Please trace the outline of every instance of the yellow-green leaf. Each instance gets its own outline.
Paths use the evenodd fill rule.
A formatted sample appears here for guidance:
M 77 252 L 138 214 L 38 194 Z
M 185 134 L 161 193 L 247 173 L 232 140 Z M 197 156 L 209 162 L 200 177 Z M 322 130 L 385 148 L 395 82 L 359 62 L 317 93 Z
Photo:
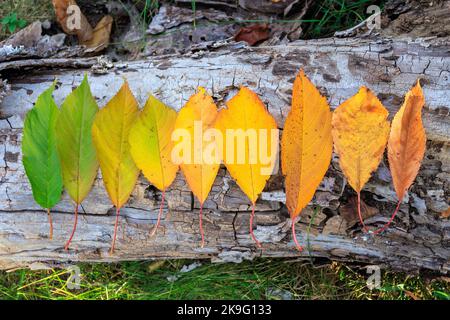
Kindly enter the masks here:
M 128 140 L 130 130 L 135 121 L 139 111 L 137 102 L 129 88 L 128 83 L 125 82 L 117 94 L 96 115 L 92 129 L 93 142 L 97 152 L 97 157 L 99 161 L 103 180 L 107 191 L 113 204 L 120 209 L 127 201 L 133 189 L 139 174 L 139 170 L 133 161 L 130 151 L 130 146 Z
M 58 152 L 61 163 L 64 185 L 68 193 L 76 204 L 80 204 L 88 194 L 91 188 L 97 174 L 98 166 L 95 149 L 93 145 L 91 130 L 94 118 L 98 110 L 98 106 L 91 93 L 87 77 L 86 75 L 80 86 L 77 88 L 66 98 L 61 107 L 61 111 L 57 121 L 57 144 Z
M 177 116 L 176 112 L 151 95 L 147 101 L 145 106 L 130 131 L 129 140 L 131 154 L 135 162 L 146 178 L 156 187 L 162 191 L 169 187 L 175 178 L 179 167 L 173 163 L 171 159 L 171 155 L 173 144 L 171 140 L 171 136 Z

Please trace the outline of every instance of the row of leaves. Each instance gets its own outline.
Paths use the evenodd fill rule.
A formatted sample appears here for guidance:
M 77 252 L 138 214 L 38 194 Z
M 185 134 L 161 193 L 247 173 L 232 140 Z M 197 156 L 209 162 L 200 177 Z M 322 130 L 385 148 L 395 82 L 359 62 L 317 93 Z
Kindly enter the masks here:
M 78 207 L 89 193 L 100 166 L 105 187 L 117 213 L 111 250 L 114 251 L 120 208 L 127 202 L 141 171 L 151 184 L 162 191 L 162 199 L 155 231 L 159 225 L 166 190 L 172 183 L 180 167 L 190 188 L 200 203 L 200 230 L 203 247 L 202 209 L 219 169 L 219 164 L 174 164 L 170 158 L 174 144 L 170 136 L 175 129 L 185 129 L 194 137 L 194 122 L 201 121 L 204 131 L 214 127 L 224 134 L 226 129 L 277 129 L 276 123 L 258 96 L 245 86 L 227 103 L 227 107 L 219 111 L 212 98 L 202 87 L 188 101 L 178 113 L 150 95 L 143 110 L 139 111 L 138 104 L 126 81 L 115 96 L 100 111 L 91 92 L 86 75 L 83 81 L 65 100 L 59 110 L 52 97 L 55 84 L 39 96 L 35 105 L 26 116 L 23 138 L 23 163 L 37 203 L 48 211 L 52 233 L 50 209 L 60 200 L 63 186 L 75 203 L 75 221 L 72 233 L 65 246 L 67 250 L 75 233 L 77 222 Z M 293 238 L 299 250 L 302 250 L 295 236 L 295 222 L 302 209 L 311 201 L 331 162 L 333 143 L 339 157 L 340 167 L 358 196 L 358 214 L 365 230 L 360 208 L 360 192 L 381 160 L 387 144 L 390 169 L 399 203 L 388 224 L 373 232 L 378 233 L 384 230 L 394 218 L 404 196 L 417 175 L 425 150 L 426 139 L 421 117 L 424 98 L 419 82 L 407 93 L 403 104 L 395 116 L 391 127 L 388 121 L 388 111 L 368 88 L 362 86 L 358 93 L 344 102 L 332 113 L 326 100 L 301 70 L 294 82 L 291 109 L 285 123 L 281 143 L 281 156 L 282 172 L 285 177 L 286 205 L 291 216 Z M 246 148 L 245 163 L 237 163 L 223 159 L 224 165 L 251 202 L 250 234 L 259 246 L 252 229 L 256 202 L 271 174 L 263 174 L 261 162 L 249 163 L 249 148 Z M 224 141 L 224 151 L 228 147 Z M 200 151 L 192 149 L 192 154 Z

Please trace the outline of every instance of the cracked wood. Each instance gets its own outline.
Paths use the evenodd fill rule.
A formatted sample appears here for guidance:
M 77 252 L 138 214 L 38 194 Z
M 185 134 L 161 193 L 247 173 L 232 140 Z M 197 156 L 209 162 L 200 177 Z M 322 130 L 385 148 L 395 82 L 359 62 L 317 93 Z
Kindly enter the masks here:
M 204 249 L 199 248 L 198 205 L 180 174 L 168 192 L 162 227 L 154 238 L 150 238 L 150 232 L 156 220 L 161 193 L 140 177 L 129 202 L 123 209 L 115 256 L 108 255 L 114 220 L 113 207 L 103 187 L 100 174 L 94 184 L 94 188 L 83 203 L 79 229 L 73 243 L 73 250 L 65 252 L 62 246 L 70 231 L 73 205 L 66 194 L 56 208 L 54 216 L 54 241 L 47 239 L 46 215 L 33 201 L 30 187 L 22 168 L 20 147 L 24 114 L 31 108 L 37 96 L 57 77 L 59 83 L 54 97 L 59 106 L 70 91 L 81 82 L 84 70 L 49 71 L 20 75 L 9 72 L 12 94 L 4 98 L 0 108 L 0 230 L 0 269 L 31 266 L 37 268 L 47 265 L 59 265 L 81 261 L 110 261 L 173 258 L 207 258 L 216 261 L 239 261 L 261 256 L 274 257 L 302 257 L 306 259 L 321 257 L 338 260 L 380 264 L 402 270 L 430 269 L 445 273 L 450 270 L 450 222 L 439 215 L 447 209 L 450 192 L 450 124 L 448 97 L 450 93 L 450 46 L 448 40 L 424 41 L 340 39 L 297 41 L 287 46 L 248 48 L 240 48 L 239 44 L 209 52 L 196 52 L 182 56 L 151 57 L 147 60 L 118 64 L 110 73 L 103 75 L 89 75 L 93 93 L 102 107 L 117 91 L 122 83 L 122 76 L 126 76 L 133 92 L 142 106 L 150 92 L 178 111 L 200 84 L 212 92 L 219 105 L 237 92 L 239 85 L 245 85 L 258 93 L 281 128 L 289 108 L 292 83 L 296 73 L 301 67 L 328 99 L 332 108 L 357 92 L 359 85 L 368 85 L 389 110 L 392 117 L 403 101 L 403 96 L 418 78 L 422 78 L 426 102 L 424 120 L 428 140 L 425 158 L 418 176 L 392 228 L 387 232 L 375 238 L 361 233 L 358 226 L 340 228 L 346 223 L 339 209 L 354 196 L 342 175 L 335 157 L 310 206 L 302 212 L 297 237 L 306 246 L 302 255 L 297 252 L 289 234 L 290 221 L 284 205 L 283 179 L 279 174 L 272 177 L 257 204 L 255 235 L 263 244 L 263 249 L 256 249 L 248 233 L 249 204 L 245 196 L 222 167 L 205 204 L 204 219 L 206 242 Z M 396 199 L 386 161 L 385 159 L 362 192 L 363 200 L 380 212 L 366 221 L 369 226 L 386 222 L 395 205 Z M 315 213 L 313 206 L 321 206 Z

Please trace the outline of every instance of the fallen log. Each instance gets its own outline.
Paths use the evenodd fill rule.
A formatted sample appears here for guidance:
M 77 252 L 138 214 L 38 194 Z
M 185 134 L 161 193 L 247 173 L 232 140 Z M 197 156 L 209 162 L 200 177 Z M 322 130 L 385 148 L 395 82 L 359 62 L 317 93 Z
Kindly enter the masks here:
M 450 183 L 450 123 L 448 98 L 450 93 L 450 42 L 445 39 L 426 41 L 351 39 L 325 39 L 309 41 L 298 41 L 285 46 L 244 48 L 239 44 L 206 52 L 199 51 L 183 55 L 149 57 L 147 60 L 118 64 L 105 75 L 90 75 L 91 89 L 101 107 L 117 92 L 125 76 L 141 106 L 150 92 L 178 111 L 199 85 L 206 87 L 220 104 L 235 94 L 241 84 L 258 92 L 281 129 L 289 109 L 292 83 L 297 72 L 301 67 L 327 97 L 333 108 L 357 92 L 359 86 L 366 85 L 374 91 L 393 116 L 403 101 L 403 96 L 418 78 L 422 79 L 426 103 L 423 116 L 428 140 L 426 154 L 420 172 L 391 228 L 379 236 L 362 233 L 351 208 L 354 194 L 341 173 L 335 155 L 324 180 L 310 205 L 303 213 L 297 227 L 297 237 L 306 248 L 301 254 L 296 250 L 290 235 L 290 220 L 284 205 L 283 179 L 279 173 L 272 177 L 257 204 L 254 230 L 263 247 L 257 248 L 248 234 L 250 207 L 249 202 L 223 167 L 220 171 L 204 209 L 205 248 L 201 248 L 198 226 L 198 203 L 191 194 L 181 174 L 167 193 L 162 224 L 155 237 L 150 237 L 150 232 L 156 221 L 161 194 L 141 176 L 130 199 L 122 211 L 115 255 L 108 254 L 114 223 L 114 210 L 104 189 L 100 173 L 89 196 L 82 204 L 82 216 L 70 251 L 63 251 L 64 241 L 68 238 L 73 222 L 73 203 L 66 194 L 53 211 L 54 239 L 49 241 L 46 213 L 35 203 L 21 163 L 21 136 L 24 116 L 38 96 L 57 77 L 58 85 L 54 95 L 58 105 L 82 79 L 85 70 L 41 70 L 25 74 L 9 73 L 12 93 L 4 99 L 0 107 L 0 189 L 0 269 L 7 269 L 84 262 L 179 258 L 206 258 L 215 261 L 239 261 L 261 257 L 299 257 L 307 259 L 321 257 L 337 260 L 376 264 L 400 270 L 428 269 L 446 273 L 450 270 L 450 221 L 442 213 L 449 209 Z M 372 215 L 365 221 L 370 227 L 380 226 L 387 221 L 397 201 L 385 159 L 361 194 Z

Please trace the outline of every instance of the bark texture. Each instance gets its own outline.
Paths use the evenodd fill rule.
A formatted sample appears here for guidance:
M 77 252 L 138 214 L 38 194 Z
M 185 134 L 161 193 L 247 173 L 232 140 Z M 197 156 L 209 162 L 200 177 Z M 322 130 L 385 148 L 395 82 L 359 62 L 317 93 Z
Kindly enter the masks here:
M 118 64 L 105 75 L 90 74 L 92 90 L 101 108 L 119 90 L 124 75 L 142 106 L 150 92 L 178 111 L 199 85 L 207 88 L 221 104 L 236 93 L 241 84 L 258 92 L 281 129 L 289 109 L 292 84 L 297 71 L 302 68 L 327 97 L 333 108 L 357 92 L 359 86 L 366 85 L 374 91 L 393 116 L 403 101 L 403 97 L 418 78 L 422 79 L 426 103 L 423 115 L 428 140 L 426 155 L 419 174 L 390 229 L 377 237 L 362 233 L 352 210 L 354 193 L 344 179 L 335 156 L 325 178 L 309 207 L 305 209 L 297 226 L 297 237 L 306 248 L 301 254 L 296 251 L 290 233 L 290 220 L 284 205 L 283 179 L 280 173 L 272 177 L 258 202 L 254 228 L 256 237 L 264 244 L 262 250 L 256 247 L 248 234 L 250 202 L 222 167 L 204 209 L 205 248 L 201 248 L 198 224 L 198 205 L 180 173 L 166 197 L 168 203 L 161 226 L 155 237 L 150 237 L 150 231 L 156 221 L 161 195 L 141 176 L 129 201 L 122 210 L 116 252 L 112 257 L 108 254 L 114 223 L 114 212 L 99 175 L 89 196 L 82 204 L 82 216 L 70 251 L 64 252 L 63 246 L 71 231 L 73 220 L 73 203 L 66 194 L 53 211 L 54 239 L 49 241 L 46 213 L 33 201 L 31 190 L 21 163 L 21 137 L 24 116 L 38 96 L 57 76 L 58 86 L 54 96 L 58 105 L 82 79 L 85 70 L 21 72 L 9 70 L 12 93 L 4 98 L 0 106 L 0 230 L 0 270 L 29 266 L 35 268 L 84 261 L 108 261 L 177 258 L 207 258 L 216 261 L 239 261 L 261 257 L 322 257 L 338 260 L 377 264 L 403 270 L 429 269 L 445 273 L 450 270 L 450 221 L 441 214 L 449 208 L 450 184 L 450 123 L 448 98 L 450 93 L 450 47 L 448 39 L 426 41 L 341 39 L 325 39 L 310 41 L 298 41 L 285 46 L 246 48 L 240 43 L 207 52 L 199 51 L 183 55 L 151 57 L 147 60 Z M 365 222 L 370 226 L 380 226 L 388 220 L 397 201 L 385 159 L 361 194 L 370 216 Z

